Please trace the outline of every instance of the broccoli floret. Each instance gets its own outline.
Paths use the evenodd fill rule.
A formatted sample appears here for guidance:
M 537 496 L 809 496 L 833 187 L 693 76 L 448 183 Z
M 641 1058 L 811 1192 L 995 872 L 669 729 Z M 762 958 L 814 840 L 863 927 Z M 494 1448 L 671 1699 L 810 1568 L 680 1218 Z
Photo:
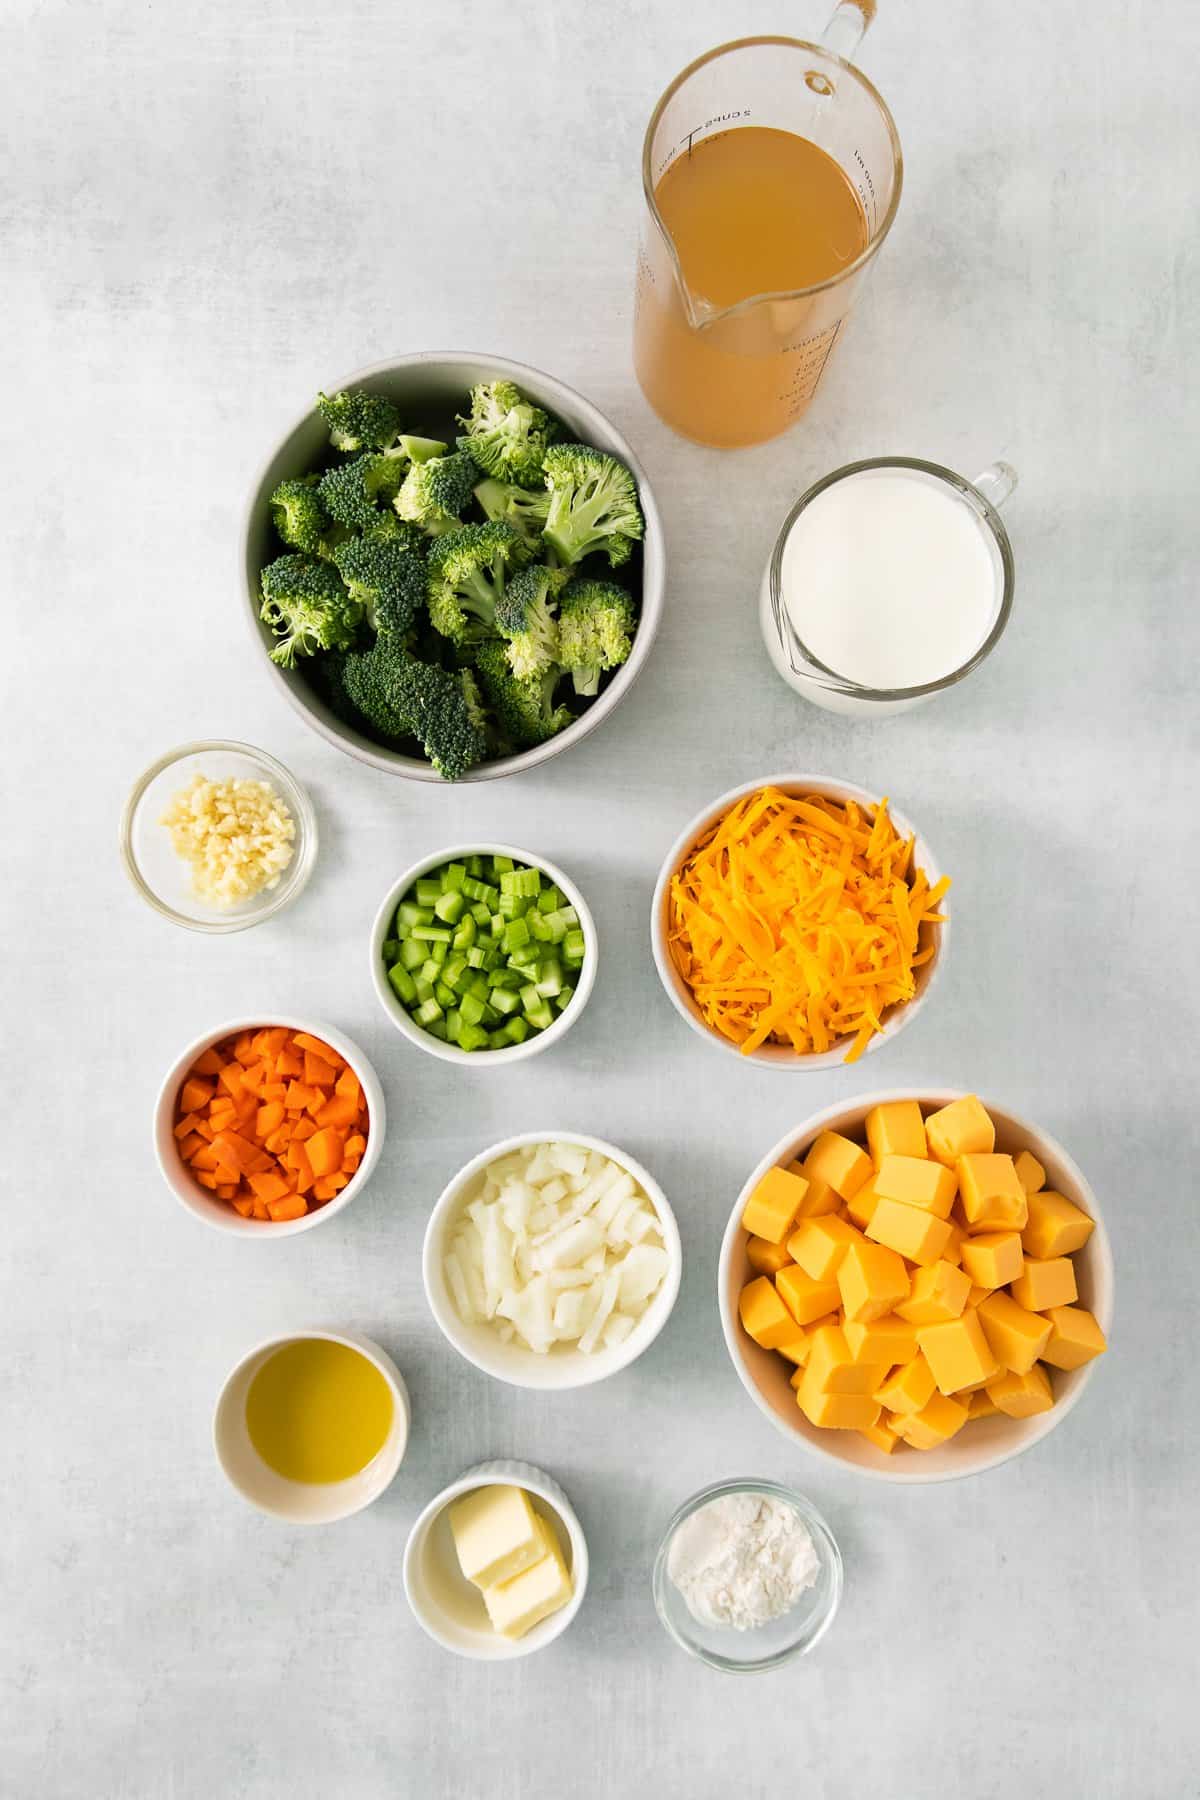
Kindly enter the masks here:
M 394 504 L 399 516 L 418 525 L 431 535 L 452 531 L 460 522 L 461 515 L 479 478 L 479 470 L 471 456 L 462 451 L 445 457 L 436 457 L 413 463 L 397 493 Z
M 423 559 L 430 541 L 419 527 L 399 518 L 395 511 L 390 510 L 378 512 L 361 535 L 364 541 L 394 543 L 419 554 Z
M 554 706 L 553 697 L 560 671 L 555 667 L 536 677 L 522 679 L 515 675 L 509 663 L 506 645 L 497 638 L 479 644 L 472 652 L 475 671 L 500 733 L 514 749 L 528 748 L 547 740 L 573 722 L 574 716 L 567 705 Z
M 272 661 L 285 668 L 294 667 L 296 656 L 310 656 L 321 650 L 346 649 L 352 644 L 361 613 L 360 604 L 351 597 L 335 570 L 325 563 L 294 552 L 277 559 L 261 571 L 263 601 L 260 614 L 279 640 L 270 653 Z
M 378 501 L 391 501 L 396 494 L 402 480 L 403 464 L 402 459 L 381 454 L 365 454 L 346 464 L 329 469 L 321 478 L 318 490 L 321 499 L 333 520 L 353 530 L 367 530 L 379 519 Z
M 489 475 L 531 488 L 541 483 L 543 458 L 556 426 L 547 413 L 524 398 L 515 385 L 505 379 L 475 386 L 470 393 L 470 415 L 459 417 L 458 422 L 466 427 L 466 436 L 457 439 L 459 449 L 468 449 L 480 468 Z
M 581 578 L 573 580 L 562 592 L 560 603 L 558 660 L 572 675 L 575 691 L 582 696 L 596 694 L 601 672 L 620 666 L 629 658 L 636 623 L 631 599 L 624 589 L 610 582 Z
M 269 502 L 274 525 L 283 542 L 301 551 L 313 554 L 318 552 L 329 523 L 329 516 L 317 490 L 319 476 L 312 474 L 300 478 L 281 482 L 271 496 Z
M 515 675 L 523 679 L 541 675 L 560 660 L 558 645 L 558 626 L 554 611 L 556 597 L 568 575 L 568 571 L 537 565 L 517 572 L 507 584 L 495 608 L 496 627 L 507 641 L 508 661 Z
M 426 570 L 423 558 L 399 541 L 352 537 L 335 550 L 333 560 L 354 599 L 362 605 L 369 626 L 378 633 L 391 632 L 401 636 L 407 633 L 425 600 L 426 588 Z
M 400 429 L 400 416 L 390 400 L 359 389 L 340 391 L 331 396 L 319 392 L 316 405 L 329 430 L 331 444 L 340 451 L 385 450 L 394 444 Z
M 380 637 L 371 649 L 347 654 L 341 664 L 341 687 L 364 725 L 386 740 L 394 741 L 411 737 L 413 732 L 406 696 L 400 678 L 412 658 L 402 642 L 389 637 Z
M 488 755 L 486 725 L 475 682 L 469 670 L 450 671 L 409 658 L 395 678 L 400 705 L 411 722 L 412 734 L 422 742 L 427 757 L 446 781 L 456 780 Z
M 502 523 L 491 522 L 481 525 L 462 526 L 439 537 L 431 547 L 428 560 L 428 611 L 433 627 L 459 647 L 496 634 L 496 605 L 504 590 L 506 578 L 518 559 L 520 543 L 516 530 Z
M 529 555 L 536 556 L 542 552 L 542 533 L 547 521 L 550 499 L 547 489 L 530 490 L 489 477 L 474 488 L 475 497 L 488 519 L 509 524 L 521 535 L 523 545 Z
M 635 540 L 640 540 L 645 531 L 634 480 L 628 469 L 613 456 L 581 444 L 554 445 L 547 451 L 544 466 L 546 484 L 551 495 L 544 537 L 562 563 L 575 564 L 594 551 L 605 551 L 613 568 L 629 560 Z

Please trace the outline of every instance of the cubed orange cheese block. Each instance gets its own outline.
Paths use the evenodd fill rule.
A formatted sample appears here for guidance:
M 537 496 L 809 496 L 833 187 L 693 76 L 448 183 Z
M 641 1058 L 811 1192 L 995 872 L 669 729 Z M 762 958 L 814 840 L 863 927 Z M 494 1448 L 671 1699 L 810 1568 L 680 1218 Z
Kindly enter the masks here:
M 793 1260 L 784 1243 L 775 1244 L 764 1238 L 751 1235 L 746 1244 L 747 1261 L 757 1274 L 773 1275 Z
M 899 1308 L 899 1304 L 908 1297 L 910 1282 L 903 1259 L 894 1251 L 883 1245 L 864 1240 L 861 1244 L 850 1244 L 837 1270 L 837 1282 L 846 1319 L 861 1322 L 869 1322 Z
M 807 1191 L 796 1218 L 803 1219 L 838 1213 L 842 1203 L 841 1198 L 828 1182 L 820 1179 L 804 1177 L 807 1181 Z M 797 1162 L 791 1165 L 793 1172 L 803 1175 L 802 1163 Z
M 793 1263 L 779 1272 L 775 1278 L 776 1291 L 792 1320 L 802 1326 L 811 1325 L 837 1308 L 840 1298 L 839 1288 L 833 1277 L 819 1283 Z
M 881 1199 L 890 1199 L 927 1212 L 943 1220 L 949 1217 L 957 1189 L 957 1178 L 954 1170 L 932 1161 L 896 1155 L 885 1156 L 875 1177 L 875 1189 Z
M 923 1325 L 947 1321 L 959 1317 L 966 1306 L 972 1283 L 964 1271 L 942 1260 L 926 1268 L 918 1269 L 913 1278 L 909 1297 L 896 1308 L 898 1316 L 914 1325 Z
M 966 1308 L 977 1308 L 981 1301 L 987 1298 L 994 1289 L 980 1285 L 972 1285 L 967 1297 Z
M 809 1219 L 802 1219 L 787 1240 L 787 1248 L 793 1261 L 815 1280 L 831 1279 L 850 1242 L 862 1241 L 862 1234 L 851 1224 L 836 1214 Z
M 892 1414 L 907 1415 L 921 1411 L 935 1392 L 936 1384 L 932 1369 L 923 1355 L 919 1351 L 913 1359 L 892 1373 L 873 1396 Z
M 838 1133 L 822 1132 L 810 1148 L 803 1164 L 805 1176 L 810 1180 L 818 1179 L 827 1183 L 842 1200 L 849 1200 L 870 1177 L 873 1171 L 870 1160 L 862 1147 Z
M 996 1408 L 1012 1418 L 1024 1418 L 1050 1410 L 1054 1405 L 1053 1395 L 1048 1376 L 1040 1364 L 1036 1364 L 1029 1370 L 1020 1374 L 1010 1371 L 988 1383 L 985 1391 Z
M 843 1329 L 847 1345 L 853 1359 L 858 1362 L 882 1363 L 890 1367 L 911 1361 L 917 1353 L 916 1327 L 893 1313 L 869 1322 L 847 1321 Z
M 976 1095 L 968 1095 L 929 1115 L 924 1122 L 929 1156 L 950 1167 L 954 1167 L 960 1157 L 969 1153 L 992 1152 L 995 1142 L 994 1124 Z
M 967 1405 L 936 1392 L 921 1411 L 901 1418 L 897 1423 L 897 1430 L 907 1443 L 918 1449 L 933 1449 L 951 1439 L 967 1422 L 968 1410 Z
M 869 1223 L 879 1199 L 874 1174 L 849 1201 L 842 1205 L 842 1214 L 860 1228 L 864 1229 Z
M 1020 1277 L 1012 1280 L 1010 1290 L 1018 1304 L 1032 1311 L 1043 1312 L 1055 1307 L 1070 1305 L 1078 1296 L 1074 1265 L 1069 1256 L 1044 1260 L 1025 1258 Z
M 1044 1361 L 1060 1369 L 1067 1370 L 1076 1368 L 1104 1352 L 1107 1347 L 1104 1333 L 1094 1315 L 1086 1309 L 1074 1306 L 1062 1306 L 1049 1309 L 1047 1317 L 1051 1325 L 1050 1336 L 1041 1354 Z
M 804 1377 L 804 1369 L 802 1365 L 798 1365 L 793 1370 L 789 1378 L 790 1386 L 794 1389 L 798 1389 Z
M 1014 1231 L 980 1234 L 963 1240 L 961 1255 L 962 1266 L 974 1284 L 987 1289 L 993 1289 L 1006 1285 L 1020 1277 L 1024 1261 L 1020 1234 Z
M 885 1454 L 892 1454 L 898 1441 L 898 1435 L 881 1416 L 874 1424 L 863 1429 L 861 1433 L 873 1446 Z
M 878 1203 L 866 1232 L 867 1237 L 896 1251 L 909 1260 L 923 1266 L 933 1264 L 939 1260 L 951 1234 L 951 1226 L 947 1221 L 921 1209 L 884 1197 Z
M 943 1394 L 953 1394 L 965 1388 L 981 1385 L 1000 1372 L 980 1324 L 977 1311 L 967 1311 L 959 1319 L 917 1328 L 918 1344 L 932 1371 L 938 1387 Z
M 922 1159 L 928 1155 L 925 1128 L 919 1103 L 915 1099 L 882 1103 L 872 1108 L 866 1115 L 865 1126 L 868 1148 L 877 1169 L 885 1155 L 897 1155 Z
M 1052 1322 L 1047 1318 L 1023 1308 L 1007 1292 L 999 1291 L 982 1300 L 974 1312 L 982 1326 L 993 1355 L 1001 1368 L 1020 1374 L 1027 1373 L 1041 1355 L 1050 1337 Z
M 880 1385 L 887 1374 L 888 1365 L 856 1362 L 853 1358 L 843 1332 L 839 1327 L 826 1325 L 812 1331 L 809 1341 L 809 1352 L 805 1367 L 815 1387 L 822 1392 L 871 1395 Z
M 775 1166 L 766 1173 L 755 1187 L 743 1211 L 742 1224 L 746 1230 L 773 1243 L 779 1243 L 787 1237 L 806 1193 L 808 1185 L 803 1176 Z
M 1022 1230 L 1027 1221 L 1028 1203 L 1025 1191 L 1018 1178 L 1011 1155 L 991 1153 L 970 1153 L 960 1157 L 957 1164 L 959 1191 L 966 1221 L 973 1232 L 991 1230 Z
M 1028 1256 L 1043 1260 L 1070 1254 L 1084 1246 L 1094 1229 L 1094 1221 L 1080 1208 L 1059 1193 L 1047 1190 L 1028 1196 L 1028 1217 L 1022 1233 L 1023 1248 Z
M 963 1226 L 955 1219 L 951 1218 L 950 1223 L 950 1235 L 942 1254 L 942 1259 L 954 1266 L 962 1266 L 962 1247 L 967 1235 Z
M 880 1410 L 879 1403 L 869 1395 L 837 1394 L 822 1390 L 814 1383 L 810 1366 L 804 1370 L 803 1377 L 797 1389 L 797 1402 L 804 1414 L 814 1426 L 832 1429 L 848 1429 L 863 1431 L 876 1423 Z
M 968 1412 L 971 1421 L 996 1414 L 999 1410 L 988 1392 L 986 1386 L 972 1392 L 969 1397 Z
M 739 1296 L 739 1314 L 743 1327 L 751 1338 L 764 1348 L 771 1349 L 794 1339 L 796 1334 L 796 1322 L 779 1296 L 772 1281 L 766 1277 L 760 1277 L 743 1287 Z
M 797 1333 L 794 1338 L 777 1346 L 778 1353 L 798 1367 L 802 1367 L 807 1360 L 810 1348 L 808 1334 L 797 1328 Z
M 1045 1168 L 1028 1149 L 1019 1152 L 1014 1159 L 1014 1165 L 1020 1182 L 1028 1195 L 1038 1192 L 1044 1187 L 1046 1176 Z

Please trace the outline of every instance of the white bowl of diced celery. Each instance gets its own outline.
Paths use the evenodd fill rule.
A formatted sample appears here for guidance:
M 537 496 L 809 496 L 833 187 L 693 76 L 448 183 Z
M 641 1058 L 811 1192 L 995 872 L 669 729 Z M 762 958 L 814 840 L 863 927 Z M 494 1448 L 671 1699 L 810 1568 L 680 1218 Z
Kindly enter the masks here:
M 371 978 L 381 1005 L 396 1028 L 419 1048 L 447 1062 L 489 1067 L 526 1059 L 561 1039 L 581 1015 L 594 985 L 598 949 L 595 924 L 584 897 L 567 875 L 547 860 L 514 846 L 488 843 L 437 851 L 410 867 L 389 890 L 376 916 L 370 944 Z

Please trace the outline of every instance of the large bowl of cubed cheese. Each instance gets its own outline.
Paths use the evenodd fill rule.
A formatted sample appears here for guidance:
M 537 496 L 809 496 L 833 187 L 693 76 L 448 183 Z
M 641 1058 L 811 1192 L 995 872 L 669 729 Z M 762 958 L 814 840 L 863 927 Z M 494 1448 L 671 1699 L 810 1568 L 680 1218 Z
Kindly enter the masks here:
M 900 1483 L 926 1483 L 975 1474 L 999 1465 L 1048 1436 L 1079 1402 L 1108 1344 L 1115 1281 L 1110 1245 L 1095 1195 L 1077 1164 L 1056 1140 L 1022 1115 L 960 1090 L 899 1090 L 861 1096 L 816 1113 L 778 1142 L 754 1169 L 733 1210 L 719 1257 L 718 1298 L 727 1347 L 744 1387 L 767 1418 L 792 1439 L 867 1476 Z
M 651 1174 L 626 1152 L 591 1136 L 542 1130 L 508 1138 L 477 1155 L 449 1183 L 432 1211 L 425 1237 L 422 1269 L 427 1298 L 435 1320 L 450 1344 L 472 1365 L 506 1383 L 525 1388 L 560 1389 L 588 1386 L 622 1370 L 647 1350 L 667 1322 L 679 1291 L 683 1260 L 678 1228 L 664 1193 Z

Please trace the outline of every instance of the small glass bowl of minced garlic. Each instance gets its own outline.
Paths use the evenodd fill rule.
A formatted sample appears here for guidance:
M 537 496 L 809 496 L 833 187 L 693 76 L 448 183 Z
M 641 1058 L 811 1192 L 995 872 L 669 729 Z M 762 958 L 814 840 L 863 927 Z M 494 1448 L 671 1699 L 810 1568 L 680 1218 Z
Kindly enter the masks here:
M 284 766 L 263 751 L 236 741 L 215 740 L 186 744 L 161 757 L 139 777 L 127 801 L 121 823 L 121 858 L 134 886 L 153 909 L 182 927 L 211 934 L 243 930 L 272 916 L 297 897 L 311 874 L 317 851 L 317 819 L 308 796 Z
M 711 1667 L 724 1672 L 749 1673 L 771 1669 L 814 1648 L 832 1624 L 840 1602 L 843 1578 L 841 1554 L 829 1527 L 812 1503 L 796 1492 L 770 1480 L 734 1479 L 707 1486 L 682 1504 L 668 1524 L 654 1564 L 652 1579 L 654 1601 L 662 1626 L 681 1648 Z

